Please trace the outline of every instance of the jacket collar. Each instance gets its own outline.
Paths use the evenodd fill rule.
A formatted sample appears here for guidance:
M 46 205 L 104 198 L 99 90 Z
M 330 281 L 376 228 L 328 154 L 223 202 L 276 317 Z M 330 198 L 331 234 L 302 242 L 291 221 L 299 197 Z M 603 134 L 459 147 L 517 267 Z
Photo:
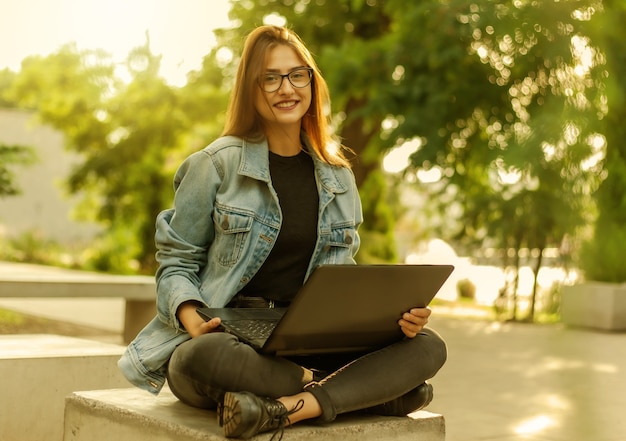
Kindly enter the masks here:
M 242 149 L 242 153 L 238 173 L 264 182 L 270 182 L 269 155 L 269 149 L 266 138 L 259 142 L 252 142 L 243 140 Z M 302 137 L 304 144 L 314 160 L 315 171 L 322 186 L 332 193 L 343 193 L 347 191 L 347 183 L 342 182 L 338 177 L 337 172 L 340 167 L 330 165 L 320 160 L 316 153 L 312 148 L 306 134 L 302 133 Z

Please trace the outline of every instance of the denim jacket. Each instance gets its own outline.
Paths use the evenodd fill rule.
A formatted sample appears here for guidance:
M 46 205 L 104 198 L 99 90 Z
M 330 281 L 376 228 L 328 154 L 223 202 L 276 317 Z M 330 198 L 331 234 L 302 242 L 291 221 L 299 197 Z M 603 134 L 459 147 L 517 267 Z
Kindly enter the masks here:
M 156 273 L 157 295 L 157 315 L 128 346 L 118 365 L 125 377 L 134 385 L 155 394 L 159 393 L 165 382 L 168 359 L 178 345 L 191 338 L 176 317 L 177 308 L 184 302 L 194 300 L 210 307 L 222 307 L 252 279 L 267 257 L 280 231 L 282 216 L 277 195 L 271 183 L 267 142 L 254 144 L 235 137 L 222 137 L 200 151 L 193 154 L 182 163 L 174 178 L 174 208 L 161 212 L 156 219 L 157 260 L 160 266 Z M 307 270 L 306 277 L 320 264 L 353 264 L 360 242 L 357 230 L 362 220 L 361 203 L 351 169 L 326 164 L 316 157 L 312 148 L 308 147 L 313 157 L 315 174 L 319 195 L 318 238 Z

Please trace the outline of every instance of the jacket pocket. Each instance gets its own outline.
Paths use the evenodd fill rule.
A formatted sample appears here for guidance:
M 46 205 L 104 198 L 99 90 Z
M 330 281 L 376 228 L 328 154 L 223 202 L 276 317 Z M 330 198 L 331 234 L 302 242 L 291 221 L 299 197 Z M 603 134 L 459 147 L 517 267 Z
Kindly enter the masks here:
M 253 223 L 253 216 L 249 214 L 216 207 L 214 212 L 213 219 L 216 233 L 212 248 L 219 263 L 224 266 L 229 267 L 234 265 L 240 258 L 242 254 Z
M 355 244 L 356 231 L 353 225 L 341 225 L 337 226 L 332 226 L 329 234 L 327 243 L 324 247 L 324 256 L 323 263 L 330 264 L 342 264 L 353 263 L 352 249 Z

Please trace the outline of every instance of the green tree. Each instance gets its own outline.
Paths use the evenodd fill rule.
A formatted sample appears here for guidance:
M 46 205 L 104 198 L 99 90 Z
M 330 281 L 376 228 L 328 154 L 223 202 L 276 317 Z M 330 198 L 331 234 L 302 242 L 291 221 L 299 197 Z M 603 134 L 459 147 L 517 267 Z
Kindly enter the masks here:
M 267 0 L 263 2 L 233 2 L 230 15 L 238 26 L 217 32 L 218 44 L 205 58 L 202 70 L 190 73 L 186 87 L 172 89 L 158 76 L 159 58 L 151 53 L 148 43 L 131 54 L 128 61 L 131 81 L 123 84 L 115 75 L 115 67 L 102 51 L 78 52 L 71 45 L 48 57 L 30 57 L 24 63 L 12 89 L 21 106 L 36 109 L 42 119 L 65 132 L 70 147 L 83 154 L 86 161 L 74 171 L 69 181 L 72 191 L 86 191 L 101 220 L 110 225 L 112 238 L 132 250 L 110 248 L 110 254 L 133 255 L 147 272 L 152 264 L 152 226 L 155 213 L 171 201 L 169 178 L 182 158 L 219 134 L 244 35 L 263 22 L 283 22 L 298 32 L 312 49 L 331 89 L 335 125 L 345 144 L 358 154 L 354 168 L 367 216 L 363 231 L 374 249 L 364 255 L 369 259 L 395 260 L 392 226 L 398 214 L 393 204 L 398 198 L 380 177 L 380 164 L 388 149 L 419 140 L 407 177 L 418 171 L 439 172 L 439 183 L 420 189 L 442 208 L 440 235 L 473 249 L 484 246 L 516 250 L 525 247 L 539 250 L 535 273 L 541 265 L 541 250 L 556 245 L 587 221 L 589 196 L 601 181 L 603 162 L 590 160 L 603 152 L 603 125 L 596 122 L 608 113 L 602 107 L 605 81 L 585 58 L 602 57 L 596 46 L 605 44 L 603 31 L 593 27 L 601 1 L 553 2 L 430 0 L 409 3 L 403 0 L 312 2 L 301 0 Z
M 626 146 L 623 141 L 626 137 L 626 129 L 624 122 L 626 115 L 626 87 L 623 80 L 626 74 L 626 57 L 624 56 L 623 43 L 626 39 L 626 30 L 623 25 L 626 19 L 626 4 L 618 0 L 605 0 L 598 12 L 598 19 L 590 23 L 587 32 L 591 43 L 598 47 L 595 69 L 593 70 L 596 87 L 595 104 L 605 116 L 598 121 L 599 126 L 598 130 L 606 135 L 606 149 L 604 179 L 595 195 L 598 211 L 593 233 L 585 244 L 580 260 L 587 279 L 591 280 L 621 283 L 626 281 L 626 271 L 622 260 L 623 246 L 626 241 Z
M 9 145 L 0 144 L 0 198 L 5 197 L 18 195 L 20 190 L 16 183 L 15 174 L 12 168 L 16 166 L 32 164 L 36 159 L 33 149 L 27 146 Z
M 9 69 L 5 68 L 6 69 L 0 70 L 0 108 L 10 108 L 15 106 L 6 96 L 7 92 L 11 87 L 14 80 L 17 74 Z
M 510 290 L 515 305 L 521 248 L 537 249 L 534 266 L 535 282 L 529 318 L 533 319 L 536 294 L 536 278 L 542 265 L 543 251 L 548 247 L 559 247 L 564 238 L 589 221 L 588 213 L 589 195 L 598 184 L 599 164 L 592 165 L 587 161 L 596 154 L 596 141 L 601 137 L 592 121 L 597 119 L 597 110 L 589 104 L 588 94 L 593 93 L 588 68 L 581 58 L 591 49 L 586 46 L 583 33 L 590 10 L 598 2 L 494 2 L 484 1 L 465 6 L 457 2 L 458 9 L 446 16 L 443 3 L 438 10 L 450 41 L 439 48 L 451 55 L 437 78 L 446 78 L 446 73 L 455 73 L 450 85 L 440 84 L 431 86 L 446 90 L 447 97 L 440 105 L 429 94 L 425 107 L 442 113 L 429 120 L 416 115 L 401 129 L 424 136 L 424 145 L 412 158 L 417 169 L 437 169 L 446 183 L 444 192 L 437 192 L 442 209 L 449 210 L 450 205 L 459 205 L 460 216 L 452 238 L 470 247 L 491 246 L 505 250 L 503 265 L 513 265 L 515 274 Z M 455 40 L 461 42 L 458 52 L 451 50 Z M 512 250 L 512 261 L 507 250 Z M 455 70 L 453 64 L 463 68 Z
M 115 73 L 116 67 L 103 51 L 77 51 L 73 45 L 64 46 L 59 52 L 46 57 L 33 56 L 26 59 L 11 91 L 12 96 L 22 107 L 36 109 L 39 119 L 64 132 L 68 147 L 83 156 L 83 162 L 73 169 L 68 179 L 70 192 L 84 195 L 82 211 L 107 226 L 107 231 L 92 252 L 91 262 L 98 270 L 127 271 L 133 266 L 129 263 L 137 260 L 140 271 L 154 271 L 154 219 L 159 211 L 172 200 L 171 179 L 177 158 L 171 159 L 176 153 L 180 138 L 188 127 L 188 121 L 180 107 L 179 92 L 167 85 L 159 75 L 160 57 L 151 54 L 148 40 L 145 45 L 132 51 L 124 65 L 131 78 L 129 82 L 122 82 Z
M 177 152 L 180 138 L 188 126 L 187 118 L 180 108 L 178 91 L 168 86 L 159 75 L 160 58 L 151 53 L 148 41 L 145 46 L 134 49 L 129 55 L 126 65 L 132 79 L 129 83 L 119 85 L 116 93 L 108 99 L 100 117 L 107 129 L 103 132 L 92 132 L 93 142 L 89 144 L 89 150 L 83 150 L 87 159 L 70 176 L 69 185 L 72 192 L 76 193 L 86 188 L 93 188 L 103 197 L 100 201 L 97 218 L 108 223 L 110 228 L 109 237 L 125 238 L 126 249 L 120 247 L 117 240 L 107 241 L 105 248 L 112 254 L 122 254 L 129 258 L 137 259 L 140 269 L 151 273 L 154 268 L 154 220 L 159 212 L 170 203 L 173 195 L 171 181 L 174 164 L 172 156 Z M 106 252 L 103 264 L 108 261 Z
M 262 20 L 283 20 L 309 42 L 330 85 L 340 136 L 360 157 L 354 168 L 368 215 L 366 229 L 379 225 L 376 207 L 387 198 L 382 191 L 365 191 L 367 178 L 380 168 L 381 160 L 390 147 L 418 138 L 423 146 L 413 155 L 413 171 L 438 169 L 445 185 L 438 185 L 434 198 L 446 213 L 450 206 L 460 206 L 455 231 L 439 231 L 442 236 L 472 248 L 488 245 L 516 251 L 526 247 L 539 250 L 534 273 L 538 274 L 544 248 L 559 245 L 564 237 L 589 220 L 585 216 L 588 196 L 598 183 L 598 166 L 583 168 L 581 164 L 594 154 L 597 111 L 588 105 L 588 72 L 578 75 L 585 41 L 581 33 L 599 1 L 559 2 L 428 1 L 410 2 L 389 0 L 384 2 L 344 1 L 317 3 L 274 0 L 258 4 L 235 2 L 230 16 L 240 22 L 239 28 L 221 31 L 219 43 L 237 53 L 242 35 Z
M 28 146 L 8 145 L 0 143 L 0 197 L 4 197 L 17 195 L 21 192 L 16 183 L 14 168 L 16 166 L 22 166 L 31 164 L 36 161 L 36 156 L 32 147 Z M 0 71 L 0 109 L 16 107 L 7 97 L 7 92 L 11 87 L 17 74 L 8 69 L 4 69 Z

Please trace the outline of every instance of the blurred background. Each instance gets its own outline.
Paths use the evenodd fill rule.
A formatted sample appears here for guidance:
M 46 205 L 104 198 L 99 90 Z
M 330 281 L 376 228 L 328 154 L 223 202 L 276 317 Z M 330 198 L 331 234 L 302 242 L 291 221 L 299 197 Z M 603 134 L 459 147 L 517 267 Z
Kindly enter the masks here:
M 504 320 L 558 321 L 561 287 L 585 280 L 625 283 L 626 267 L 620 259 L 626 238 L 625 60 L 626 6 L 622 0 L 541 1 L 378 0 L 239 0 L 111 0 L 106 2 L 86 0 L 0 0 L 0 259 L 122 274 L 154 274 L 154 218 L 173 203 L 172 176 L 184 158 L 219 137 L 244 35 L 261 23 L 285 25 L 294 29 L 310 47 L 331 89 L 333 127 L 355 154 L 353 166 L 363 201 L 365 222 L 361 230 L 363 246 L 357 257 L 360 263 L 453 263 L 457 269 L 438 297 L 442 300 L 485 306 Z

